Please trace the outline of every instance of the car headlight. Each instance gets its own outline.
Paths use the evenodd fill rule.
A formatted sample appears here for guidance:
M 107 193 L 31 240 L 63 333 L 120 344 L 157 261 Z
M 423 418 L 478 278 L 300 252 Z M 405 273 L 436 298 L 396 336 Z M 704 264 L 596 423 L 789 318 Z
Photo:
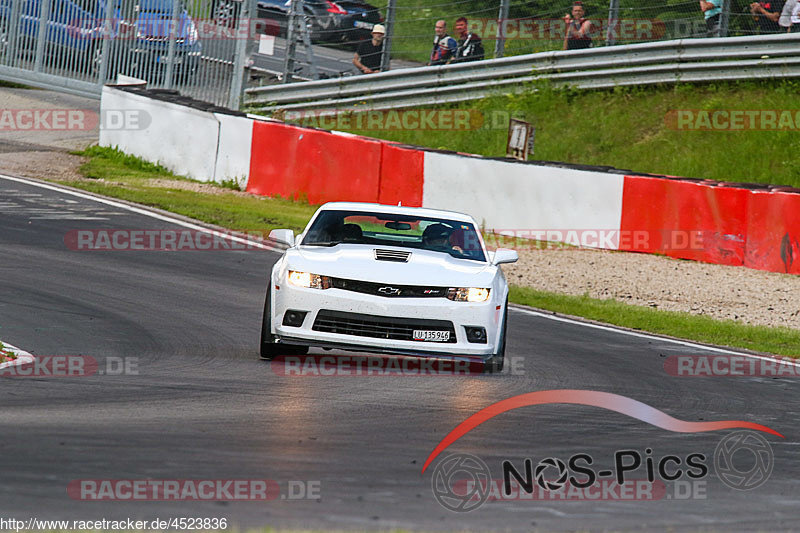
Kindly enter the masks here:
M 447 294 L 447 298 L 454 301 L 479 302 L 485 302 L 489 297 L 490 289 L 482 288 L 450 288 Z
M 305 288 L 326 289 L 330 288 L 331 284 L 331 280 L 329 277 L 303 272 L 293 271 L 289 271 L 288 280 L 292 285 Z

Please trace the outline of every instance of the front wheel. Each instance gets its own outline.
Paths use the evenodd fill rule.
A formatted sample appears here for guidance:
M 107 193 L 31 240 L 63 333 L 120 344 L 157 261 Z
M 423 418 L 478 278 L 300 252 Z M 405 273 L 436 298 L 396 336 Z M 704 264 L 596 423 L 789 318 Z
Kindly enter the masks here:
M 504 366 L 507 323 L 507 301 L 506 299 L 499 344 L 494 354 L 490 356 L 484 361 L 483 372 L 486 373 L 498 373 L 502 371 Z

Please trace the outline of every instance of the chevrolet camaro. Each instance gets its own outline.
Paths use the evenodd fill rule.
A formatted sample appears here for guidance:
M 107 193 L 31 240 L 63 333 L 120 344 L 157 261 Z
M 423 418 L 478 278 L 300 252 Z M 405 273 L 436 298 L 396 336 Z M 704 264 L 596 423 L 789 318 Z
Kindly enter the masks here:
M 289 247 L 272 269 L 267 287 L 262 327 L 260 352 L 263 359 L 270 360 L 279 355 L 307 353 L 309 347 L 407 355 L 480 359 L 486 372 L 497 372 L 503 368 L 506 339 L 508 286 L 499 264 L 515 262 L 518 258 L 516 251 L 503 248 L 488 252 L 475 222 L 469 215 L 449 211 L 374 204 L 337 202 L 325 204 L 316 212 L 303 232 L 297 238 L 291 230 L 272 230 L 270 239 Z

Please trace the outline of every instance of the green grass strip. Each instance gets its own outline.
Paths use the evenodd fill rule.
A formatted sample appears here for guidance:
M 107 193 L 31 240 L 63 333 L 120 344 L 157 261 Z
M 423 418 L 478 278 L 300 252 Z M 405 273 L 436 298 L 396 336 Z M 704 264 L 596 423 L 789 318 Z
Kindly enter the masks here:
M 585 296 L 574 296 L 541 291 L 526 287 L 512 286 L 509 300 L 515 303 L 568 315 L 572 315 L 627 328 L 712 344 L 795 357 L 800 357 L 800 331 L 794 329 L 747 325 L 731 320 L 722 320 L 680 312 L 660 310 L 623 303 L 612 299 L 598 299 Z
M 61 181 L 73 187 L 169 211 L 209 223 L 239 231 L 267 231 L 272 229 L 287 228 L 300 233 L 317 207 L 307 203 L 279 198 L 240 195 L 230 191 L 231 183 L 218 184 L 219 194 L 213 194 L 184 190 L 168 183 L 162 186 L 152 184 L 150 180 L 158 179 L 187 182 L 193 181 L 175 175 L 162 166 L 153 164 L 110 148 L 92 147 L 84 151 L 75 153 L 90 159 L 78 169 L 85 177 L 98 181 Z

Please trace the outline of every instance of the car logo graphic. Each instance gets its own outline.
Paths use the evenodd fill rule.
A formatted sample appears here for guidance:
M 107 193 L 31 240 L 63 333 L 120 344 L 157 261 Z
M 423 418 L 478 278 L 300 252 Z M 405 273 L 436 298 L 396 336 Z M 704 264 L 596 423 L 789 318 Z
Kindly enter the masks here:
M 378 292 L 388 295 L 396 295 L 400 293 L 400 289 L 392 287 L 383 287 L 379 289 L 378 288 Z

